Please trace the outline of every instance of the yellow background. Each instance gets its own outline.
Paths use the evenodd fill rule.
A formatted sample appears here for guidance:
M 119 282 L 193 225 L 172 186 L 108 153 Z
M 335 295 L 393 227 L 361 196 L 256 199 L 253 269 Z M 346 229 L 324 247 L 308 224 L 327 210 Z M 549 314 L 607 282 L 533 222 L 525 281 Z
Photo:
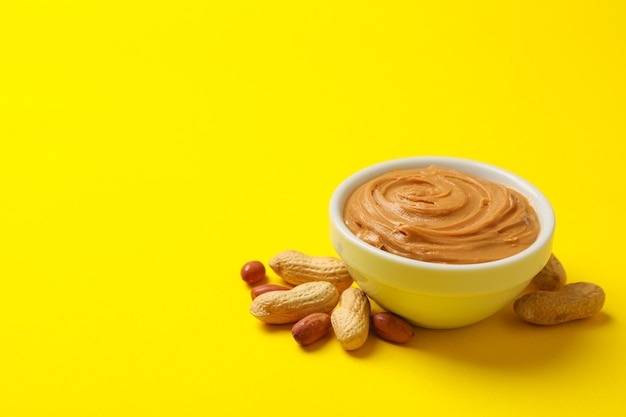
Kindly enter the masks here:
M 0 6 L 0 417 L 85 416 L 328 416 L 462 415 L 483 416 L 615 416 L 626 410 L 624 235 L 624 140 L 626 132 L 626 4 L 622 1 L 125 1 L 31 1 L 2 2 Z M 287 326 L 266 327 L 249 314 L 249 288 L 239 277 L 240 266 L 252 259 L 267 260 L 286 248 L 318 255 L 334 255 L 328 236 L 327 206 L 333 189 L 349 174 L 374 162 L 415 155 L 443 155 L 473 158 L 509 169 L 535 183 L 552 202 L 558 219 L 554 250 L 567 269 L 570 281 L 591 281 L 603 286 L 608 296 L 603 312 L 592 319 L 544 329 L 520 322 L 509 307 L 477 325 L 445 331 L 418 329 L 412 343 L 398 347 L 372 336 L 361 350 L 348 354 L 330 337 L 306 349 L 294 344 Z M 269 271 L 268 281 L 281 282 Z

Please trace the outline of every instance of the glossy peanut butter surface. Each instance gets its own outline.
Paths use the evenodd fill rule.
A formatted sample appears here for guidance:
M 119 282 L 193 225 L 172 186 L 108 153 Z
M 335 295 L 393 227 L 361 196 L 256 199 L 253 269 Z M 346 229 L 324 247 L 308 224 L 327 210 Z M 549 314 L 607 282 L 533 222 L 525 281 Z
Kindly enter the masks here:
M 358 238 L 371 245 L 394 254 L 413 259 L 430 262 L 460 264 L 480 263 L 506 258 L 522 251 L 535 241 L 539 232 L 539 222 L 535 211 L 527 198 L 509 187 L 454 170 L 437 166 L 423 168 L 390 171 L 361 185 L 347 200 L 344 215 L 346 225 Z

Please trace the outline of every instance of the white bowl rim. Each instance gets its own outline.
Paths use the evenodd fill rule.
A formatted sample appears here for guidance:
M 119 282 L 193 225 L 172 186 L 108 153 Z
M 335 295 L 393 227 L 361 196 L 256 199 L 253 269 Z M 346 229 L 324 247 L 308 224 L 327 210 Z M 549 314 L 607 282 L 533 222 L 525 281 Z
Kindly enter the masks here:
M 513 263 L 538 251 L 551 240 L 555 227 L 555 218 L 553 209 L 550 203 L 541 191 L 527 180 L 502 168 L 476 160 L 446 156 L 414 156 L 390 160 L 375 164 L 355 172 L 340 183 L 331 196 L 330 205 L 330 219 L 333 225 L 343 236 L 361 249 L 371 254 L 406 266 L 427 269 L 445 271 L 458 271 L 479 270 L 502 266 Z M 487 262 L 467 264 L 451 264 L 427 262 L 404 257 L 381 250 L 361 240 L 348 229 L 343 219 L 343 213 L 345 202 L 350 194 L 361 184 L 384 173 L 397 169 L 407 169 L 425 167 L 435 165 L 456 170 L 510 186 L 530 199 L 540 219 L 540 230 L 537 239 L 527 248 L 521 252 L 506 258 Z M 485 178 L 486 172 L 507 180 L 504 182 Z

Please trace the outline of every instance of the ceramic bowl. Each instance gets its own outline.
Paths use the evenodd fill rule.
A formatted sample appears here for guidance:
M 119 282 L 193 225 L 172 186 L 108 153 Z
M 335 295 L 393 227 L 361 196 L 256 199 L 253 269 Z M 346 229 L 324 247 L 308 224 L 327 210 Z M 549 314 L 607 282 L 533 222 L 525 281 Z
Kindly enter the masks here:
M 544 195 L 533 185 L 519 176 L 498 167 L 472 160 L 448 157 L 421 156 L 388 161 L 370 166 L 355 173 L 343 181 L 332 194 L 330 205 L 330 234 L 332 244 L 338 255 L 342 258 L 359 287 L 373 300 L 384 309 L 402 316 L 416 326 L 435 329 L 457 328 L 473 324 L 493 315 L 518 296 L 547 262 L 551 254 L 555 223 L 554 213 L 551 205 Z M 431 165 L 453 169 L 514 188 L 529 199 L 537 212 L 540 226 L 539 235 L 532 245 L 520 253 L 500 260 L 471 264 L 448 264 L 419 261 L 386 252 L 362 241 L 348 229 L 343 220 L 344 207 L 348 198 L 358 186 L 390 170 L 426 167 Z

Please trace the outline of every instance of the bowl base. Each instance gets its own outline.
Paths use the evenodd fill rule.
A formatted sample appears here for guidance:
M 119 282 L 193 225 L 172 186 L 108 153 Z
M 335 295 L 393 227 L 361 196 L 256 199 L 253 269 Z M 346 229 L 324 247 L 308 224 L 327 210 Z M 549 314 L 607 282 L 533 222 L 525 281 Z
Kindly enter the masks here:
M 438 296 L 434 294 L 423 294 L 401 290 L 374 282 L 357 273 L 353 273 L 356 282 L 365 293 L 382 308 L 402 317 L 415 326 L 432 329 L 451 329 L 465 327 L 480 322 L 496 313 L 513 300 L 525 289 L 528 283 L 524 283 L 508 290 L 495 293 L 479 295 L 445 296 Z

